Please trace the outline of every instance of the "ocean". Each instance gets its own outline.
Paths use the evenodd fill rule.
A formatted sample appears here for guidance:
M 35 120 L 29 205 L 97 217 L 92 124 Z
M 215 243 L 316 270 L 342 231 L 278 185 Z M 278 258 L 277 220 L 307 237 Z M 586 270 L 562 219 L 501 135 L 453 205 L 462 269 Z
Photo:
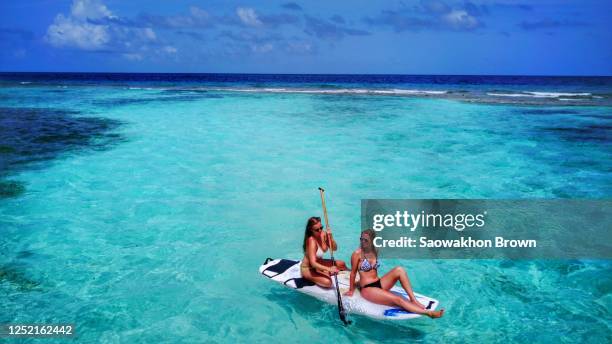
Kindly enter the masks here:
M 608 342 L 611 336 L 612 264 L 606 260 L 383 260 L 382 273 L 398 264 L 406 268 L 416 291 L 439 299 L 447 314 L 441 320 L 419 319 L 398 324 L 353 317 L 354 324 L 344 328 L 337 318 L 336 308 L 272 283 L 258 274 L 258 267 L 268 257 L 301 259 L 304 224 L 309 216 L 322 216 L 318 187 L 325 187 L 331 226 L 340 248 L 336 256 L 345 261 L 359 244 L 360 200 L 366 198 L 573 198 L 606 199 L 612 195 L 612 77 L 327 75 L 17 73 L 0 73 L 0 323 L 74 323 L 80 342 L 241 342 L 247 339 L 256 342 L 409 342 Z

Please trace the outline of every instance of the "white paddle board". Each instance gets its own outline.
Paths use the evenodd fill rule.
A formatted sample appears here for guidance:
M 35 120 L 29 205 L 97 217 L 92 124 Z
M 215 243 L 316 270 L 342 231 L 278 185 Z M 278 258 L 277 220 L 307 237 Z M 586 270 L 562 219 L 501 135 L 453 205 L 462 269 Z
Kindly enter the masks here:
M 301 277 L 300 261 L 285 259 L 272 259 L 268 258 L 264 264 L 260 266 L 259 271 L 263 276 L 292 289 L 314 297 L 322 301 L 332 304 L 337 304 L 336 290 L 335 287 L 329 288 L 322 288 L 310 281 Z M 347 312 L 382 320 L 404 320 L 417 318 L 423 315 L 407 311 L 397 306 L 391 306 L 376 304 L 364 299 L 357 288 L 352 297 L 342 296 L 343 304 Z M 342 295 L 349 289 L 349 283 L 350 271 L 341 271 L 338 275 L 338 285 Z M 431 310 L 435 310 L 439 303 L 438 301 L 430 297 L 415 293 L 417 300 Z M 396 285 L 390 291 L 407 299 L 408 297 L 404 290 L 400 287 Z

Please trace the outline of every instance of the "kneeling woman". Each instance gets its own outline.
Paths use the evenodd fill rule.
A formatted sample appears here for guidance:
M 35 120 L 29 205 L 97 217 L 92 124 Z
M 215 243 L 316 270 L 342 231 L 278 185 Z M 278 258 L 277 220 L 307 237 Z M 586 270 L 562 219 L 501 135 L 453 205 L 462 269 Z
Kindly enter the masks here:
M 426 315 L 432 318 L 438 318 L 443 315 L 444 310 L 437 311 L 427 310 L 424 305 L 417 301 L 413 291 L 408 277 L 405 271 L 402 267 L 395 267 L 381 278 L 378 277 L 377 270 L 380 265 L 377 258 L 377 252 L 373 244 L 375 233 L 372 229 L 362 231 L 360 239 L 360 247 L 352 254 L 351 261 L 352 270 L 350 276 L 350 289 L 344 294 L 352 297 L 355 287 L 355 279 L 358 271 L 360 277 L 361 295 L 367 300 L 374 303 L 392 306 L 398 306 L 410 312 L 420 314 Z M 410 301 L 389 291 L 395 284 L 399 280 L 410 299 Z
M 333 265 L 331 260 L 327 259 L 323 259 L 323 255 L 328 249 L 337 250 L 337 245 L 332 236 L 329 227 L 325 233 L 319 217 L 312 217 L 308 219 L 305 230 L 303 243 L 304 257 L 301 263 L 301 272 L 303 277 L 313 282 L 322 287 L 328 288 L 332 286 L 330 275 L 336 273 L 340 270 L 347 270 L 346 265 L 342 260 L 336 260 L 336 266 Z

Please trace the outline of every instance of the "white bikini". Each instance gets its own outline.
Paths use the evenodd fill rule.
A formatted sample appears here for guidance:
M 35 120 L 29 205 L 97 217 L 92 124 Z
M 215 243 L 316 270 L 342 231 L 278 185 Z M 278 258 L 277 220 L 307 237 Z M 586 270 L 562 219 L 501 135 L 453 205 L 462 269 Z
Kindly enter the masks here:
M 325 253 L 317 242 L 317 249 L 316 256 L 318 259 L 322 259 Z M 302 264 L 301 262 L 300 267 L 302 270 L 307 269 L 305 270 L 312 269 L 316 269 L 310 266 L 306 266 Z
M 323 258 L 324 254 L 324 252 L 318 244 L 317 242 L 317 248 L 316 257 L 319 258 Z

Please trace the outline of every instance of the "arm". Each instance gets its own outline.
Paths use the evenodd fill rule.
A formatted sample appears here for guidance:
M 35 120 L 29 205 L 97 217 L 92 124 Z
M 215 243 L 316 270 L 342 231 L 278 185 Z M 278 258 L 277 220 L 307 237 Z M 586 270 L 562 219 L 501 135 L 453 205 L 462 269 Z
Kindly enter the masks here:
M 333 238 L 331 231 L 331 229 L 328 229 L 326 233 L 325 240 L 323 241 L 326 241 L 326 246 L 329 247 L 331 246 L 332 251 L 337 251 L 337 245 L 334 239 Z
M 328 237 L 327 232 L 324 232 L 321 238 L 321 247 L 324 252 L 326 252 L 327 251 L 329 247 L 328 242 Z
M 354 251 L 351 257 L 351 271 L 349 281 L 350 281 L 350 285 L 349 289 L 345 294 L 345 295 L 350 296 L 352 296 L 354 292 L 355 288 L 355 283 L 356 275 L 358 271 L 359 257 L 358 251 Z
M 311 237 L 308 240 L 307 248 L 307 252 L 306 252 L 310 266 L 318 270 L 320 270 L 330 272 L 336 272 L 338 271 L 336 267 L 335 266 L 329 267 L 328 267 L 317 262 L 316 254 L 317 248 L 317 243 L 315 239 Z

